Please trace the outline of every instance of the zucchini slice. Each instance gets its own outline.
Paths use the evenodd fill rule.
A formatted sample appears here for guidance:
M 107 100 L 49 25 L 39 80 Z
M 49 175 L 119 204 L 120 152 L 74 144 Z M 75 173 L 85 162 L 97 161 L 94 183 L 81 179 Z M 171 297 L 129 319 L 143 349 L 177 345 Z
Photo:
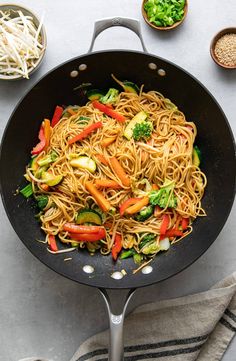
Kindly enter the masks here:
M 78 214 L 76 218 L 76 222 L 77 224 L 92 223 L 97 225 L 101 225 L 102 223 L 102 219 L 99 213 L 93 210 L 89 209 L 82 209 Z
M 197 148 L 199 147 L 195 145 L 193 148 L 192 159 L 193 165 L 197 167 L 201 166 L 200 165 L 201 159 L 201 152 L 199 148 Z
M 95 100 L 99 100 L 103 95 L 104 97 L 104 92 L 100 91 L 102 90 L 96 89 L 90 89 L 92 90 L 87 90 L 86 94 L 87 94 L 88 99 L 91 101 Z
M 42 174 L 42 179 L 44 182 L 45 183 L 50 186 L 55 186 L 57 185 L 62 181 L 63 177 L 62 175 L 54 176 L 48 172 L 44 171 Z
M 137 85 L 129 81 L 125 81 L 127 80 L 123 81 L 123 87 L 125 91 L 126 92 L 138 94 L 139 93 L 139 89 Z

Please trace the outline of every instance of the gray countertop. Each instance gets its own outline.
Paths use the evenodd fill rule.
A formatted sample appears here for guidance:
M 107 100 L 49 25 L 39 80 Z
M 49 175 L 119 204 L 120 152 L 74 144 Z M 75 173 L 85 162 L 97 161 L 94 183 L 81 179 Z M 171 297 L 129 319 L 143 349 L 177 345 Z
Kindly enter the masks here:
M 140 8 L 142 0 L 94 0 L 78 1 L 68 0 L 46 1 L 21 0 L 21 4 L 30 8 L 39 15 L 45 12 L 45 23 L 48 40 L 48 46 L 45 59 L 39 71 L 29 80 L 9 83 L 0 82 L 0 131 L 1 135 L 13 109 L 25 91 L 33 85 L 39 77 L 55 66 L 77 55 L 82 55 L 88 50 L 92 35 L 94 20 L 106 17 L 123 16 L 139 19 L 145 44 L 149 52 L 172 61 L 186 69 L 201 81 L 215 97 L 224 110 L 235 136 L 236 130 L 236 71 L 222 70 L 214 64 L 209 53 L 210 42 L 215 33 L 222 28 L 236 25 L 236 0 L 221 1 L 190 0 L 187 19 L 179 29 L 169 33 L 158 33 L 149 28 L 142 18 Z M 91 335 L 106 328 L 108 324 L 105 307 L 98 290 L 77 284 L 63 278 L 47 268 L 31 255 L 18 238 L 12 228 L 1 203 L 0 209 L 1 237 L 0 271 L 0 361 L 16 361 L 21 358 L 37 355 L 56 361 L 68 361 L 81 342 Z M 236 270 L 236 243 L 235 239 L 236 229 L 236 209 L 235 204 L 222 231 L 210 249 L 193 265 L 178 275 L 164 282 L 139 290 L 131 303 L 131 308 L 143 303 L 167 298 L 171 298 L 206 290 L 217 281 Z M 95 49 L 125 48 L 137 50 L 141 49 L 138 38 L 127 29 L 113 28 L 100 35 L 96 42 Z M 234 361 L 236 352 L 236 341 L 234 339 L 224 357 L 224 361 Z

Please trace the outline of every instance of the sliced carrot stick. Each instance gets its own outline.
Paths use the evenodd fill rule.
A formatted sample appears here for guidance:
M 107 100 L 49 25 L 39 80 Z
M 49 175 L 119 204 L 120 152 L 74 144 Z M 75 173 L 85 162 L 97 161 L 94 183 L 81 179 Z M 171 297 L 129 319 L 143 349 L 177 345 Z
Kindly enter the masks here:
M 110 203 L 96 187 L 92 182 L 87 181 L 85 184 L 85 186 L 88 191 L 94 198 L 100 208 L 105 212 L 109 211 L 111 207 L 111 205 Z
M 76 112 L 71 108 L 67 108 L 66 110 L 71 116 L 76 114 Z
M 130 215 L 134 214 L 140 211 L 143 207 L 148 205 L 149 203 L 149 198 L 148 196 L 144 196 L 142 199 L 135 204 L 126 209 L 125 212 L 126 213 Z
M 43 121 L 44 127 L 44 134 L 46 143 L 45 144 L 45 148 L 43 149 L 47 149 L 48 145 L 49 146 L 51 131 L 50 120 L 48 119 L 44 119 L 44 123 Z
M 152 184 L 152 190 L 158 190 L 159 189 L 158 185 L 154 184 Z
M 122 188 L 120 184 L 117 182 L 116 181 L 104 178 L 100 179 L 96 179 L 95 181 L 95 184 L 97 188 L 107 188 L 116 189 L 120 189 Z
M 110 163 L 113 170 L 117 176 L 120 180 L 123 185 L 129 187 L 130 185 L 130 180 L 127 175 L 123 168 L 119 162 L 116 157 L 111 157 L 110 159 Z
M 116 136 L 112 136 L 114 137 L 108 137 L 104 138 L 101 142 L 102 147 L 106 147 L 113 143 L 116 139 Z
M 108 165 L 109 164 L 107 159 L 106 159 L 104 155 L 100 154 L 97 154 L 96 157 L 103 165 Z
M 45 191 L 49 191 L 50 187 L 49 185 L 42 183 L 41 182 L 40 187 Z

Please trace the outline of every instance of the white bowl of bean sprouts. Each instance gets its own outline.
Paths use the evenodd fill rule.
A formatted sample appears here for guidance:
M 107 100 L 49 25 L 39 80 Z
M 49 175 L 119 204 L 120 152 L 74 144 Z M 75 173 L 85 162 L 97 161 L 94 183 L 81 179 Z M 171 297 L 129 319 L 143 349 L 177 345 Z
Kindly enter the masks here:
M 12 4 L 4 4 L 0 6 L 0 80 L 7 80 L 28 79 L 34 71 L 38 68 L 42 61 L 46 50 L 46 33 L 43 23 L 43 19 L 33 14 L 31 10 L 21 6 Z

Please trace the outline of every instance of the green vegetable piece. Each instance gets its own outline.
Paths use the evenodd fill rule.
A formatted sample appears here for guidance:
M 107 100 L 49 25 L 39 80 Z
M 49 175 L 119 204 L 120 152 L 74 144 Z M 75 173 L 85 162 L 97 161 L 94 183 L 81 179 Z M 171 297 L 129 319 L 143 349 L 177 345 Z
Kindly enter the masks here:
M 162 208 L 170 207 L 171 208 L 176 208 L 177 206 L 177 199 L 173 192 L 175 185 L 175 183 L 167 179 L 166 179 L 162 187 L 157 191 L 151 191 L 149 195 L 149 198 L 151 205 L 158 205 Z
M 154 211 L 154 207 L 153 205 L 149 205 L 149 206 L 144 207 L 135 217 L 136 220 L 140 222 L 142 222 L 149 218 L 153 213 Z
M 33 191 L 32 185 L 30 182 L 29 184 L 24 187 L 24 188 L 20 190 L 20 192 L 25 198 L 29 198 L 34 192 Z
M 44 184 L 45 183 L 50 186 L 55 186 L 57 185 L 62 181 L 63 177 L 62 175 L 55 176 L 46 171 L 42 173 L 42 180 L 44 180 Z
M 76 223 L 79 224 L 90 223 L 98 225 L 101 225 L 102 223 L 102 218 L 99 213 L 93 210 L 89 209 L 82 209 L 78 214 L 76 218 Z
M 152 123 L 147 121 L 143 121 L 145 122 L 135 124 L 133 131 L 133 137 L 135 141 L 145 140 L 143 141 L 145 141 L 151 137 L 153 126 L 152 128 Z
M 48 196 L 44 195 L 36 197 L 37 203 L 38 206 L 40 210 L 42 210 L 47 206 L 48 202 Z
M 78 118 L 78 122 L 80 122 L 84 121 L 84 124 L 86 122 L 87 124 L 90 119 L 89 117 L 85 116 L 81 116 Z
M 140 249 L 146 245 L 146 244 L 155 240 L 156 238 L 156 234 L 153 233 L 149 233 L 145 235 L 142 239 L 139 246 Z
M 124 259 L 129 258 L 135 255 L 136 253 L 136 252 L 133 248 L 122 252 L 120 256 L 120 259 Z
M 155 239 L 155 242 L 151 242 L 146 244 L 141 250 L 142 253 L 146 255 L 150 255 L 156 253 L 160 251 L 160 248 L 158 244 Z
M 139 92 L 139 88 L 136 84 L 132 83 L 134 82 L 126 81 L 127 80 L 123 81 L 123 87 L 125 92 L 133 93 L 138 94 Z
M 34 173 L 35 177 L 37 178 L 41 178 L 42 174 L 47 170 L 48 166 L 45 166 L 41 167 L 37 168 L 37 169 Z
M 197 148 L 199 147 L 195 145 L 193 148 L 192 159 L 193 165 L 196 165 L 194 166 L 198 167 L 200 166 L 201 158 L 201 152 L 199 148 Z
M 146 112 L 142 111 L 141 111 L 135 115 L 131 120 L 126 127 L 124 132 L 124 136 L 129 140 L 132 138 L 133 134 L 133 130 L 136 124 L 137 124 L 141 123 L 145 121 L 147 117 L 148 116 Z
M 78 247 L 79 246 L 79 242 L 77 242 L 73 241 L 72 243 L 71 241 L 71 246 L 74 247 Z
M 44 166 L 48 165 L 52 163 L 57 159 L 58 155 L 55 151 L 52 151 L 52 152 L 43 158 L 39 159 L 37 162 L 40 167 L 43 166 Z
M 98 100 L 102 97 L 104 96 L 104 92 L 100 91 L 102 90 L 96 89 L 90 89 L 92 90 L 87 90 L 86 92 L 87 96 L 90 101 L 97 100 Z
M 114 88 L 110 88 L 106 94 L 99 99 L 101 103 L 106 104 L 112 104 L 116 102 L 119 94 L 119 91 L 118 90 Z
M 137 253 L 133 255 L 133 257 L 134 263 L 138 265 L 141 264 L 141 263 L 143 259 L 144 258 L 142 254 Z
M 67 110 L 67 109 L 71 109 L 72 110 L 76 113 L 77 113 L 79 108 L 81 108 L 77 105 L 71 105 L 67 106 L 64 110 L 62 114 L 62 117 L 70 117 L 71 115 Z
M 85 169 L 92 173 L 94 173 L 96 170 L 96 162 L 91 158 L 87 156 L 78 156 L 80 157 L 71 159 L 70 163 L 72 166 L 73 167 L 78 168 Z
M 144 10 L 146 11 L 149 21 L 160 27 L 164 27 L 172 25 L 178 21 L 182 20 L 184 13 L 185 0 L 147 0 L 144 5 Z
M 102 221 L 103 224 L 106 220 L 106 215 L 96 204 L 95 207 L 93 207 L 92 211 L 96 212 L 101 217 Z
M 38 167 L 37 162 L 37 157 L 39 156 L 35 155 L 37 156 L 32 157 L 30 162 L 29 165 L 29 166 L 32 170 L 34 172 L 36 171 Z

